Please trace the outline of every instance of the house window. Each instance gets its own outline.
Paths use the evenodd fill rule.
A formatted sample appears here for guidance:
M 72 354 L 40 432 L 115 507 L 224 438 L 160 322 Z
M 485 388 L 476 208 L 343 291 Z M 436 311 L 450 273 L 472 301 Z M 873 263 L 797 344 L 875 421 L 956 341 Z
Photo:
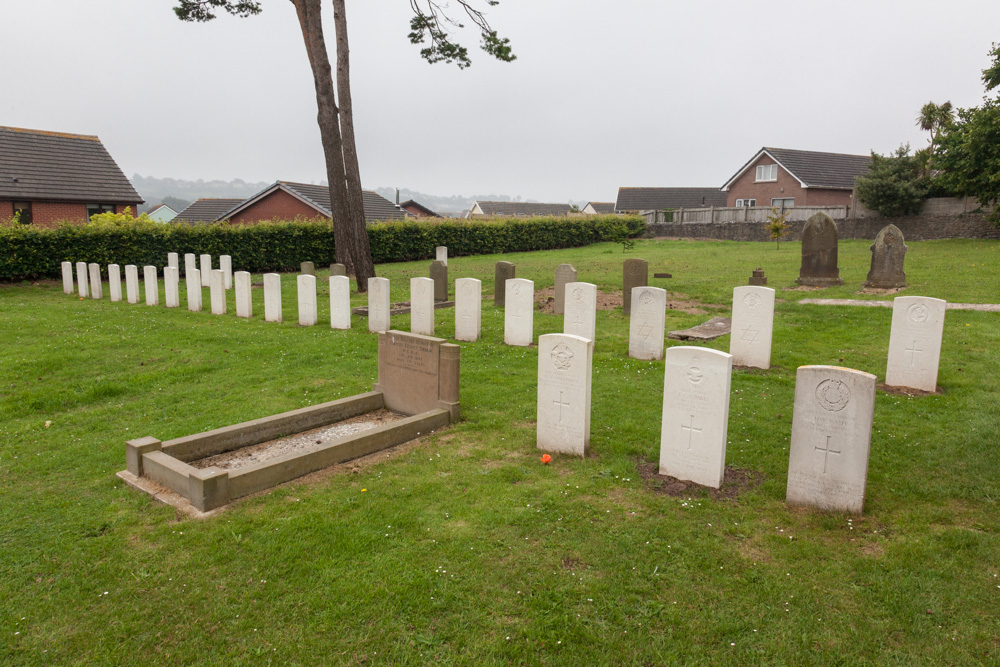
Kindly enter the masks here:
M 777 164 L 770 164 L 768 165 L 760 165 L 756 167 L 756 177 L 755 182 L 777 181 Z
M 86 207 L 88 220 L 94 215 L 101 213 L 114 212 L 114 204 L 87 204 Z
M 13 204 L 13 213 L 18 216 L 19 222 L 22 224 L 32 224 L 32 210 L 30 202 L 19 202 L 15 201 Z
M 736 199 L 736 207 L 752 207 L 756 206 L 756 199 Z
M 771 206 L 781 208 L 790 208 L 794 206 L 794 198 L 771 198 Z

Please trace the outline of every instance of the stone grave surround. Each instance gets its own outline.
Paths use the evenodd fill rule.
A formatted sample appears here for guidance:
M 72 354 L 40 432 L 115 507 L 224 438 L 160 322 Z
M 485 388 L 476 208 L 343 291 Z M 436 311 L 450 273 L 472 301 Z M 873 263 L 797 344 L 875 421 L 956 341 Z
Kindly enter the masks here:
M 597 289 L 596 285 L 582 282 L 572 282 L 565 285 L 566 300 L 564 318 L 564 333 L 573 334 L 596 342 L 596 311 Z
M 472 342 L 477 341 L 481 335 L 482 295 L 482 284 L 480 280 L 473 278 L 460 278 L 455 281 L 456 302 L 455 309 L 455 340 Z
M 640 360 L 658 360 L 663 358 L 664 350 L 665 315 L 667 295 L 664 289 L 646 286 L 632 288 L 632 311 L 629 328 L 629 356 Z
M 460 418 L 459 387 L 460 347 L 441 339 L 391 331 L 379 334 L 378 381 L 371 392 L 163 442 L 152 436 L 126 442 L 126 470 L 116 474 L 126 483 L 197 517 L 238 499 L 335 464 L 406 442 Z M 282 456 L 265 462 L 224 470 L 217 467 L 195 468 L 190 462 L 343 421 L 384 407 L 410 416 L 392 423 L 342 437 L 296 454 Z
M 815 507 L 823 510 L 862 513 L 865 497 L 877 378 L 871 374 L 847 368 L 816 365 L 799 367 L 797 371 L 786 499 L 789 504 Z
M 693 346 L 673 346 L 665 352 L 665 371 L 659 466 L 659 473 L 718 489 L 723 483 L 727 440 L 732 361 L 731 355 L 712 349 Z
M 591 416 L 591 404 L 593 341 L 570 334 L 545 334 L 539 337 L 536 420 L 536 442 L 539 450 L 581 456 L 585 456 L 589 447 Z
M 434 306 L 436 287 L 436 282 L 430 278 L 416 277 L 410 279 L 410 299 L 411 333 L 432 336 L 434 332 Z
M 734 288 L 733 295 L 731 334 L 729 351 L 733 358 L 733 365 L 766 369 L 770 368 L 770 362 L 772 343 L 775 289 L 759 286 L 742 286 Z
M 894 224 L 888 224 L 878 234 L 874 242 L 869 248 L 872 253 L 870 269 L 864 287 L 883 289 L 892 289 L 906 287 L 906 280 L 904 267 L 905 257 L 908 248 L 905 244 L 902 232 Z
M 908 296 L 894 298 L 885 384 L 890 386 L 916 389 L 929 392 L 936 391 L 947 301 L 929 297 Z
M 529 346 L 533 339 L 534 282 L 526 279 L 511 279 L 506 282 L 505 289 L 506 293 L 504 312 L 505 323 L 504 332 L 504 344 L 515 346 Z
M 505 307 L 505 301 L 506 291 L 505 289 L 506 281 L 516 277 L 516 268 L 513 263 L 504 261 L 499 261 L 495 263 L 494 290 L 494 305 L 498 307 Z
M 630 316 L 631 310 L 631 305 L 632 289 L 636 287 L 648 285 L 648 262 L 642 259 L 632 258 L 624 261 L 623 266 L 623 313 Z
M 577 282 L 577 270 L 570 264 L 562 264 L 555 270 L 554 293 L 554 314 L 563 314 L 565 306 L 565 288 L 568 283 Z
M 839 276 L 838 259 L 838 235 L 835 221 L 824 212 L 818 212 L 809 218 L 804 226 L 802 234 L 801 264 L 799 277 L 796 281 L 799 285 L 825 287 L 844 284 Z

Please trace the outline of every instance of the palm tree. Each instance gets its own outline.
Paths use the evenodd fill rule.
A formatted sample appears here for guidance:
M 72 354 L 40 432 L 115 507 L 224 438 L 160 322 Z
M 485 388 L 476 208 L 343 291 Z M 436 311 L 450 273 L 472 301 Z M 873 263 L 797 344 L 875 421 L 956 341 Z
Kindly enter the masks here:
M 931 172 L 931 163 L 935 146 L 942 130 L 952 123 L 953 117 L 953 107 L 949 100 L 939 105 L 932 102 L 926 103 L 921 109 L 917 119 L 917 126 L 921 129 L 930 133 L 930 143 L 926 169 L 929 176 Z

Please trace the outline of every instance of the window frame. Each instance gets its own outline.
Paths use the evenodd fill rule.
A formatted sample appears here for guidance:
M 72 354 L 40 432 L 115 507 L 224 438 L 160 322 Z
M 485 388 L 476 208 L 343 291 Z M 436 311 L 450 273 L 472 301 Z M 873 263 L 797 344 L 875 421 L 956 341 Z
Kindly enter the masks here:
M 33 217 L 32 202 L 28 201 L 12 201 L 12 207 L 13 215 L 17 215 L 20 211 L 19 222 L 21 224 L 28 225 L 33 224 Z M 26 217 L 23 213 L 26 212 Z
M 776 163 L 756 165 L 755 176 L 755 182 L 773 182 L 777 181 L 777 169 L 778 165 Z M 761 171 L 767 167 L 768 172 L 773 172 L 773 177 L 765 178 L 760 178 L 763 172 Z
M 92 203 L 84 205 L 87 212 L 87 220 L 89 221 L 93 215 L 108 213 L 114 213 L 116 208 L 114 204 L 96 203 Z M 91 209 L 95 209 L 92 213 Z
M 756 198 L 738 198 L 735 203 L 736 207 L 756 207 Z
M 771 198 L 771 206 L 774 207 L 779 206 L 783 209 L 790 208 L 794 207 L 794 197 L 780 197 L 778 198 Z M 790 202 L 786 206 L 783 202 Z M 776 203 L 776 202 L 782 202 L 780 205 Z

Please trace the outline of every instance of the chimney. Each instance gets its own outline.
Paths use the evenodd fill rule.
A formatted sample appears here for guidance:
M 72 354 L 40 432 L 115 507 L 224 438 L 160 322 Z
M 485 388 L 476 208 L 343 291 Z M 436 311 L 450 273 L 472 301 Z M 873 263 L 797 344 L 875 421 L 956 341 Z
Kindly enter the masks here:
M 399 192 L 399 188 L 396 188 L 395 200 L 395 204 L 398 206 L 400 202 Z

